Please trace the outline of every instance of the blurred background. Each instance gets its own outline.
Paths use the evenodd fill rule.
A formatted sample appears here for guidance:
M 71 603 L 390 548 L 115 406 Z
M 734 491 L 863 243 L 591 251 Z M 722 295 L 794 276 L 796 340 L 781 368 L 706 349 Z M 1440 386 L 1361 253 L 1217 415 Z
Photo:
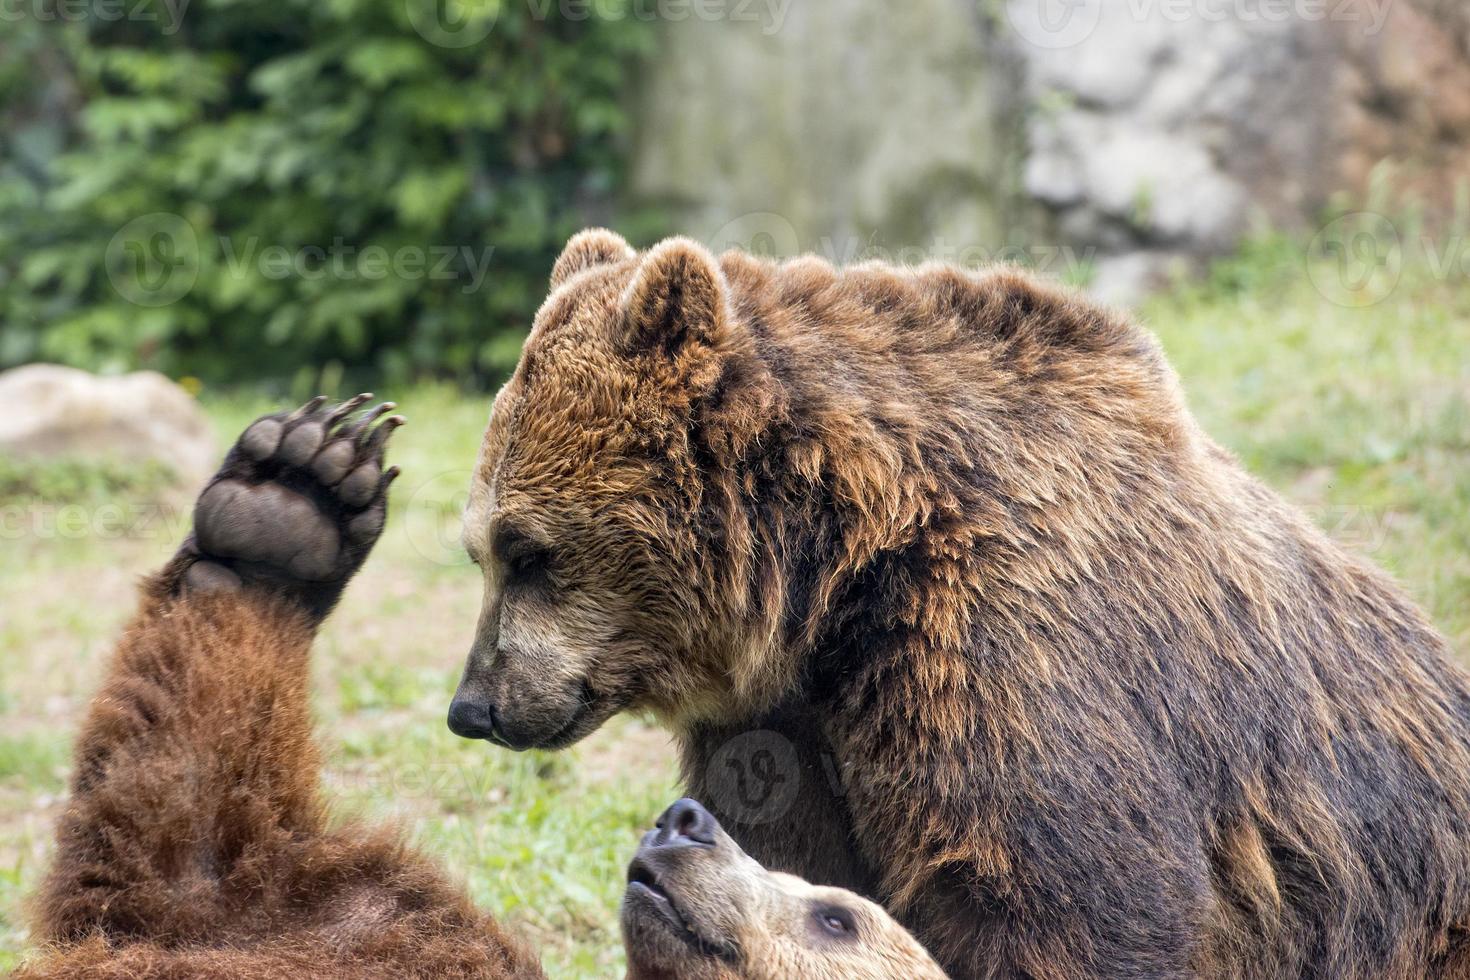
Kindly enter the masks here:
M 329 783 L 347 811 L 392 817 L 468 877 L 475 896 L 529 936 L 556 977 L 617 976 L 616 901 L 635 836 L 678 791 L 666 737 L 642 719 L 621 719 L 570 753 L 513 755 L 454 740 L 441 723 L 478 609 L 479 578 L 456 547 L 458 514 L 492 393 L 513 365 L 560 245 L 580 226 L 605 223 L 642 247 L 671 232 L 779 257 L 812 251 L 832 261 L 1018 263 L 1129 308 L 1160 336 L 1206 429 L 1345 544 L 1395 573 L 1466 656 L 1470 648 L 1470 6 L 1458 0 L 571 0 L 0 0 L 0 970 L 19 961 L 27 940 L 21 899 L 43 868 L 66 776 L 71 731 L 133 601 L 132 585 L 186 534 L 192 490 L 249 419 L 310 395 L 373 389 L 397 400 L 412 422 L 394 441 L 403 468 L 388 534 L 318 645 L 319 706 L 328 731 Z

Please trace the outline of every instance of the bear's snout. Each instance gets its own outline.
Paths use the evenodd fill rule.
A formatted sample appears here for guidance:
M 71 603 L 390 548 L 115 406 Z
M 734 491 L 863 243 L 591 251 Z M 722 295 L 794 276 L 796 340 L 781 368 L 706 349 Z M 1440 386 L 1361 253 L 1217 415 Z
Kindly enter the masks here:
M 720 828 L 718 821 L 697 800 L 682 798 L 669 806 L 656 822 L 655 829 L 648 834 L 643 842 L 644 848 L 659 848 L 685 846 L 715 846 Z
M 501 669 L 488 678 L 468 670 L 450 704 L 447 720 L 449 729 L 461 737 L 485 740 L 495 745 L 517 751 L 532 749 L 558 749 L 575 742 L 597 727 L 618 705 L 609 705 L 596 695 L 586 680 L 551 689 L 533 683 L 515 669 L 514 661 L 499 661 Z
M 490 704 L 481 704 L 468 699 L 456 697 L 451 703 L 448 714 L 448 726 L 453 733 L 461 738 L 495 740 L 496 719 L 494 706 Z

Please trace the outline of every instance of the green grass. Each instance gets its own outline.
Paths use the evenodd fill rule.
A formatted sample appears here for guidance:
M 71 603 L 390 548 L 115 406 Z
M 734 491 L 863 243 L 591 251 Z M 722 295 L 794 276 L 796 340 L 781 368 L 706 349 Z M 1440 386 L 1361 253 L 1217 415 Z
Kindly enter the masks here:
M 441 720 L 474 627 L 480 581 L 457 548 L 457 518 L 490 399 L 431 386 L 396 394 L 411 424 L 394 437 L 393 460 L 404 466 L 386 536 L 319 640 L 314 667 L 330 788 L 345 813 L 395 820 L 468 882 L 477 900 L 529 937 L 554 977 L 618 976 L 622 961 L 615 917 L 623 870 L 639 832 L 677 792 L 673 755 L 663 735 L 638 719 L 620 719 L 572 751 L 556 755 L 500 752 L 452 738 Z M 1394 572 L 1431 613 L 1463 657 L 1470 645 L 1470 287 L 1412 270 L 1382 302 L 1351 308 L 1335 305 L 1314 289 L 1300 250 L 1278 238 L 1254 243 L 1207 278 L 1148 303 L 1141 315 L 1166 346 L 1203 426 L 1267 481 L 1310 511 L 1328 531 Z M 165 559 L 184 530 L 187 501 L 150 501 L 151 485 L 116 474 L 46 475 L 45 490 L 92 506 L 107 498 L 137 500 L 136 519 L 120 533 L 64 535 L 42 521 L 0 546 L 0 594 L 8 596 L 0 628 L 0 970 L 16 963 L 25 942 L 20 900 L 41 873 L 62 789 L 68 740 L 118 629 L 131 611 L 133 579 Z M 279 397 L 204 392 L 223 445 L 252 418 L 281 404 Z
M 153 461 L 138 463 L 121 460 L 96 461 L 64 458 L 49 460 L 25 460 L 0 456 L 0 506 L 38 498 L 61 504 L 100 504 L 112 499 L 156 495 L 172 481 L 174 475 L 168 467 Z

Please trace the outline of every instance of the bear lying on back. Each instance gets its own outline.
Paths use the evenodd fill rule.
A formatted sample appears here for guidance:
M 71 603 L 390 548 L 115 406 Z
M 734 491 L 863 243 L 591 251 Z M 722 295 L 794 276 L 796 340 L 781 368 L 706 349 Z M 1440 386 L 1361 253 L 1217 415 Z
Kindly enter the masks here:
M 653 709 L 681 739 L 690 794 L 718 799 L 735 736 L 758 729 L 791 749 L 780 805 L 728 824 L 734 837 L 764 864 L 861 890 L 890 906 L 956 977 L 1179 977 L 1413 980 L 1470 975 L 1470 686 L 1427 621 L 1387 578 L 1341 551 L 1199 430 L 1154 339 L 1128 320 L 1014 271 L 865 265 L 841 271 L 813 258 L 778 264 L 673 239 L 639 255 L 614 234 L 593 230 L 567 245 L 515 373 L 495 402 L 472 487 L 464 542 L 487 577 L 480 627 L 448 719 L 454 731 L 514 748 L 567 746 L 622 709 Z
M 258 420 L 241 438 L 196 504 L 194 532 L 167 568 L 147 582 L 141 610 L 123 637 L 77 740 L 71 800 L 58 825 L 56 858 L 37 898 L 34 934 L 50 949 L 19 975 L 29 980 L 107 978 L 373 978 L 424 977 L 541 978 L 540 967 L 432 863 L 410 850 L 396 833 L 352 824 L 332 829 L 319 787 L 320 764 L 312 732 L 308 696 L 309 650 L 317 629 L 384 528 L 387 489 L 395 473 L 381 470 L 383 445 L 399 418 L 370 429 L 374 415 L 350 418 L 361 397 L 331 413 L 317 400 L 296 413 Z

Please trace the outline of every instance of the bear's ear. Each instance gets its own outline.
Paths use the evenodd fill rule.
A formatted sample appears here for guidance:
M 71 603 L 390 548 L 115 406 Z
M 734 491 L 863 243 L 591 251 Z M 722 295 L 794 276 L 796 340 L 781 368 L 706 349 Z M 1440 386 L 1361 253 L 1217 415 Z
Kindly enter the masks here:
M 551 275 L 551 289 L 556 289 L 578 273 L 597 266 L 626 260 L 635 257 L 636 253 L 622 237 L 611 231 L 601 228 L 590 228 L 579 232 L 570 239 L 554 265 Z
M 646 254 L 621 298 L 626 342 L 629 350 L 641 350 L 659 346 L 671 351 L 691 342 L 714 346 L 724 339 L 728 328 L 727 287 L 724 277 L 713 255 L 699 243 L 678 236 L 661 242 Z

